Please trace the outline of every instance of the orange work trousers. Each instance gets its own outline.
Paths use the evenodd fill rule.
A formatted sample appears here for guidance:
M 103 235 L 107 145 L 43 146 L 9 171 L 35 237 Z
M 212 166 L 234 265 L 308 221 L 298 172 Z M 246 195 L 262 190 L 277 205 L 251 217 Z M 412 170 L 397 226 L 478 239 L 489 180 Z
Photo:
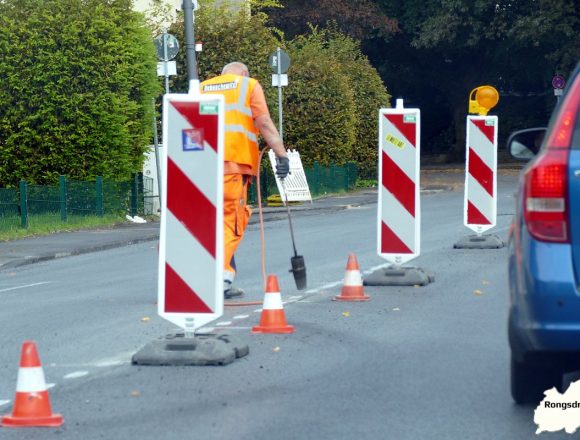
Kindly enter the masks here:
M 231 273 L 231 276 L 235 275 L 235 270 L 230 263 L 235 252 L 242 239 L 251 214 L 251 210 L 247 205 L 247 191 L 251 177 L 239 174 L 226 174 L 224 177 L 224 270 Z

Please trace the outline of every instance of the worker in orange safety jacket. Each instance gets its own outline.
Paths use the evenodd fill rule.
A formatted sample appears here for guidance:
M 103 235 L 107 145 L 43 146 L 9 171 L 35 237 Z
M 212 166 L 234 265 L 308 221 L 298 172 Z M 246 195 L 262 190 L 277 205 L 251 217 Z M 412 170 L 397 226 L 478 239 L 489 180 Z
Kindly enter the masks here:
M 256 79 L 250 78 L 247 66 L 239 62 L 233 62 L 223 67 L 222 74 L 201 83 L 201 94 L 222 94 L 225 98 L 225 140 L 224 165 L 224 296 L 229 298 L 243 294 L 243 290 L 232 287 L 236 272 L 233 256 L 242 239 L 252 211 L 247 205 L 247 190 L 252 178 L 258 175 L 259 161 L 258 133 L 262 135 L 263 139 L 276 155 L 276 173 L 279 178 L 285 178 L 289 172 L 289 160 L 282 140 L 270 116 L 263 89 Z

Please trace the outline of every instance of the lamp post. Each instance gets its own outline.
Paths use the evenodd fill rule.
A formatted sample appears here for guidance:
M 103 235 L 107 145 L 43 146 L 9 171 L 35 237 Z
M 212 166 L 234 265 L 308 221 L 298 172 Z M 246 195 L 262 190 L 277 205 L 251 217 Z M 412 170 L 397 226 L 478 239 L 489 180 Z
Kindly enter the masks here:
M 199 88 L 199 80 L 197 72 L 197 65 L 195 48 L 194 29 L 194 12 L 198 7 L 196 0 L 183 0 L 184 21 L 185 41 L 185 50 L 186 54 L 189 88 L 189 93 L 196 93 Z

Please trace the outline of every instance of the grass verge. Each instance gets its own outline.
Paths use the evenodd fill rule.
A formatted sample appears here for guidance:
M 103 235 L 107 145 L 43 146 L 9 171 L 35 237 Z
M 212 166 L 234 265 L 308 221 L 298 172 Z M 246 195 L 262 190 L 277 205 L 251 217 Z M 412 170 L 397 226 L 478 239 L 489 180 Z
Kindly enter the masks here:
M 97 216 L 87 216 L 69 215 L 67 222 L 62 221 L 59 214 L 39 214 L 37 215 L 30 215 L 28 219 L 29 223 L 28 228 L 21 228 L 21 221 L 19 216 L 8 216 L 0 217 L 0 241 L 7 241 L 35 236 L 47 235 L 59 232 L 66 232 L 84 229 L 111 227 L 115 225 L 126 221 L 122 216 L 109 214 L 101 217 Z

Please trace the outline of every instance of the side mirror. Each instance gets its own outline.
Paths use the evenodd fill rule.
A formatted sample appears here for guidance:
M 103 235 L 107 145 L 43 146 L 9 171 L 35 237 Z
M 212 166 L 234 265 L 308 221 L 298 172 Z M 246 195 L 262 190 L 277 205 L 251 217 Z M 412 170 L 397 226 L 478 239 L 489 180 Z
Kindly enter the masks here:
M 544 139 L 547 128 L 533 128 L 515 132 L 511 134 L 507 142 L 507 148 L 511 156 L 520 160 L 528 160 L 534 157 L 539 151 Z

